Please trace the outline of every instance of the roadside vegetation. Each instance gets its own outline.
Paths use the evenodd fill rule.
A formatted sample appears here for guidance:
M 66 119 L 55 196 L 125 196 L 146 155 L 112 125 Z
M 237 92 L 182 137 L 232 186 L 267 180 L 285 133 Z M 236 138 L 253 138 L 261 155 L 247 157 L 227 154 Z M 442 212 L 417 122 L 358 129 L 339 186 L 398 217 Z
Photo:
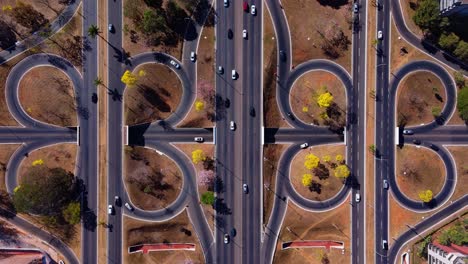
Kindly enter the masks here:
M 125 163 L 125 175 L 124 177 L 127 189 L 134 205 L 144 210 L 156 210 L 164 208 L 174 201 L 177 198 L 181 191 L 183 180 L 182 174 L 176 163 L 169 158 L 165 156 L 157 154 L 154 150 L 142 147 L 134 147 L 126 146 L 124 159 Z
M 468 29 L 466 26 L 466 20 L 464 17 L 452 16 L 444 17 L 440 15 L 439 8 L 439 0 L 421 0 L 419 1 L 415 1 L 409 6 L 416 11 L 415 12 L 412 18 L 416 25 L 423 31 L 424 39 L 438 46 L 442 49 L 452 54 L 459 59 L 465 62 L 468 62 Z
M 182 85 L 178 77 L 171 69 L 164 65 L 152 63 L 150 64 L 145 64 L 136 68 L 133 72 L 126 71 L 120 80 L 127 85 L 124 93 L 125 113 L 125 123 L 128 125 L 134 125 L 164 119 L 168 117 L 174 112 L 178 105 L 182 96 Z M 112 94 L 114 91 L 106 87 Z
M 397 117 L 398 126 L 407 126 L 418 125 L 422 123 L 428 123 L 439 117 L 445 103 L 446 97 L 446 91 L 439 78 L 433 74 L 428 72 L 418 71 L 407 76 L 400 84 L 397 91 Z
M 196 0 L 181 1 L 167 0 L 169 1 L 157 0 L 125 0 L 123 7 L 123 13 L 125 18 L 123 30 L 126 42 L 125 48 L 129 51 L 138 53 L 143 51 L 147 48 L 161 50 L 164 52 L 170 53 L 179 58 L 181 52 L 183 40 L 194 40 L 197 36 L 195 29 L 195 24 L 203 25 L 206 16 L 211 9 L 211 5 L 208 0 L 194 1 Z M 214 25 L 214 14 L 211 13 L 210 19 Z
M 457 72 L 454 77 L 458 88 L 459 88 L 458 92 L 457 101 L 457 107 L 459 114 L 463 121 L 464 120 L 466 125 L 468 125 L 468 86 L 464 77 L 463 78 L 463 73 L 459 72 Z
M 285 11 L 291 33 L 292 57 L 292 61 L 293 65 L 297 65 L 308 60 L 325 58 L 333 60 L 341 65 L 349 71 L 351 70 L 351 44 L 353 19 L 351 7 L 353 2 L 348 0 L 340 1 L 309 1 L 283 0 L 282 5 Z
M 313 147 L 308 151 L 301 151 L 293 160 L 291 166 L 291 182 L 296 191 L 304 197 L 311 200 L 323 201 L 332 197 L 342 188 L 350 174 L 350 171 L 344 158 L 345 148 L 343 145 L 325 145 Z
M 38 217 L 41 223 L 47 227 L 59 233 L 62 239 L 69 242 L 76 235 L 74 225 L 79 223 L 81 218 L 80 203 L 79 201 L 82 184 L 72 173 L 58 167 L 49 168 L 44 164 L 42 160 L 36 160 L 23 176 L 20 179 L 20 184 L 15 188 L 13 196 L 13 204 L 17 212 L 22 213 L 30 214 Z
M 3 1 L 0 12 L 0 50 L 4 50 L 15 46 L 15 41 L 20 41 L 28 37 L 35 32 L 39 30 L 47 31 L 49 26 L 50 22 L 54 20 L 71 1 L 69 0 L 37 0 L 35 1 L 27 0 L 18 1 L 14 4 L 9 4 L 14 1 Z
M 436 153 L 425 148 L 419 148 L 411 146 L 406 146 L 402 148 L 397 148 L 396 157 L 397 157 L 396 172 L 396 180 L 399 188 L 409 199 L 418 200 L 429 203 L 436 194 L 441 190 L 445 180 L 445 169 L 442 161 Z
M 295 82 L 291 91 L 290 98 L 292 109 L 295 115 L 305 123 L 311 123 L 315 125 L 328 126 L 333 131 L 340 133 L 346 124 L 346 93 L 342 83 L 336 76 L 330 73 L 322 71 L 312 71 L 302 76 Z

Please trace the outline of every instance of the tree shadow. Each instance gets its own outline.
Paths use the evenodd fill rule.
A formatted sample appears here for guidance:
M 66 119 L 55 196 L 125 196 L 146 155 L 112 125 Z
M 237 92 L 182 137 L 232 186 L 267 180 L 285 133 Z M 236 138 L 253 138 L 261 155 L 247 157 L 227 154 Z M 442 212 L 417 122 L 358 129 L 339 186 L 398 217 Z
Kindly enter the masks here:
M 0 48 L 5 50 L 11 47 L 14 47 L 17 40 L 16 36 L 14 32 L 4 21 L 0 20 Z
M 220 198 L 216 198 L 215 201 L 215 203 L 213 205 L 213 209 L 219 214 L 226 215 L 228 215 L 232 214 L 231 209 L 227 207 L 226 202 L 225 204 L 224 199 Z
M 320 5 L 332 7 L 334 9 L 339 9 L 340 7 L 345 5 L 348 4 L 349 1 L 347 0 L 336 0 L 332 1 L 328 0 L 316 0 L 318 1 Z
M 223 181 L 221 177 L 215 177 L 214 184 L 214 192 L 217 193 L 221 193 L 225 192 L 225 189 Z
M 140 85 L 140 88 L 142 92 L 143 97 L 154 107 L 160 111 L 163 112 L 170 112 L 171 108 L 159 94 L 153 89 L 152 88 L 145 85 Z

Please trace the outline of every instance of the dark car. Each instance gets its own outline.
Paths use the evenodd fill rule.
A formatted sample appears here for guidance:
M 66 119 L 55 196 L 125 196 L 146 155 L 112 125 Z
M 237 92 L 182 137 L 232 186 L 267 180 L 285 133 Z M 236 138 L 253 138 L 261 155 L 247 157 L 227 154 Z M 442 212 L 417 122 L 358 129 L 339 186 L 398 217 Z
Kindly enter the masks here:
M 294 115 L 293 117 L 292 113 L 288 112 L 287 115 L 291 120 L 295 120 Z
M 421 143 L 421 141 L 416 139 L 412 141 L 414 142 L 413 143 L 417 145 L 420 145 Z
M 435 151 L 439 151 L 439 147 L 433 144 L 431 144 L 430 147 L 432 149 Z
M 228 38 L 231 39 L 233 38 L 233 31 L 230 29 L 228 29 Z
M 282 50 L 281 49 L 279 53 L 280 55 L 280 60 L 282 61 L 286 61 L 286 55 L 284 51 Z
M 252 106 L 250 109 L 250 115 L 253 117 L 255 117 L 255 110 Z
M 232 228 L 230 233 L 232 237 L 235 237 L 237 233 L 235 228 Z
M 230 101 L 231 100 L 227 99 L 225 101 L 225 107 L 228 108 L 230 107 Z

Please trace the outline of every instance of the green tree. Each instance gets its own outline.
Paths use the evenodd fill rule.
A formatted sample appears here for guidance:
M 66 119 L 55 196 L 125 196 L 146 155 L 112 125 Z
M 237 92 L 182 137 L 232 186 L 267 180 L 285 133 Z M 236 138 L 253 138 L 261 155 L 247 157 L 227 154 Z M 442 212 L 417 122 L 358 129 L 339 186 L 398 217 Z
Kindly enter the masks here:
M 78 202 L 71 202 L 66 206 L 62 212 L 62 214 L 65 220 L 66 221 L 70 224 L 74 225 L 80 222 L 80 213 L 81 215 L 80 203 Z
M 451 33 L 447 35 L 446 34 L 442 34 L 439 39 L 438 44 L 445 50 L 452 52 L 457 46 L 460 40 L 460 39 L 456 34 L 452 33 Z
M 215 199 L 214 192 L 210 191 L 207 191 L 201 194 L 201 202 L 204 204 L 209 205 L 213 205 L 215 201 Z
M 435 107 L 433 107 L 432 110 L 432 114 L 435 118 L 436 117 L 440 116 L 441 112 L 441 108 L 437 106 Z
M 93 82 L 95 86 L 98 86 L 103 84 L 103 82 L 99 77 L 97 78 L 93 81 Z
M 457 100 L 457 107 L 460 116 L 463 120 L 468 121 L 468 87 L 464 87 L 463 89 L 459 90 Z
M 453 53 L 455 56 L 462 60 L 466 62 L 468 61 L 468 43 L 464 41 L 460 41 L 457 46 Z
M 376 148 L 375 144 L 371 144 L 369 147 L 369 151 L 374 154 L 375 154 L 376 150 Z
M 453 244 L 461 246 L 468 244 L 468 233 L 465 228 L 460 221 L 458 223 L 444 231 L 442 233 L 438 239 L 441 244 L 444 245 L 449 246 Z
M 413 17 L 415 24 L 419 26 L 423 31 L 429 31 L 433 33 L 440 32 L 442 28 L 441 29 L 441 25 L 445 25 L 447 22 L 447 18 L 442 19 L 439 13 L 439 2 L 436 0 L 424 0 L 420 2 L 420 3 Z
M 18 212 L 30 213 L 49 216 L 54 215 L 59 215 L 62 213 L 62 209 L 70 203 L 76 197 L 78 190 L 74 175 L 61 168 L 54 168 L 50 169 L 44 166 L 33 166 L 35 167 L 30 167 L 24 178 L 23 182 L 14 190 L 13 199 L 13 204 Z
M 143 15 L 143 20 L 141 26 L 142 31 L 146 34 L 151 34 L 156 33 L 159 31 L 165 32 L 166 28 L 166 25 L 164 15 L 160 12 L 162 11 L 150 10 L 146 10 Z
M 185 11 L 185 10 L 178 6 L 178 5 L 175 1 L 171 0 L 167 2 L 166 7 L 166 18 L 167 26 L 173 30 L 175 32 L 181 37 L 185 34 L 187 22 L 186 23 L 185 18 L 189 16 L 188 15 Z
M 429 234 L 429 236 L 425 237 L 420 246 L 419 250 L 417 251 L 417 255 L 420 257 L 426 257 L 427 255 L 427 248 L 429 244 L 430 243 L 432 242 L 432 238 Z
M 460 88 L 463 88 L 465 85 L 465 80 L 464 75 L 462 71 L 458 71 L 454 73 L 454 77 L 456 85 Z
M 91 38 L 95 38 L 98 34 L 99 36 L 100 31 L 99 33 L 99 27 L 98 29 L 97 25 L 91 25 L 88 29 L 88 36 L 93 37 Z

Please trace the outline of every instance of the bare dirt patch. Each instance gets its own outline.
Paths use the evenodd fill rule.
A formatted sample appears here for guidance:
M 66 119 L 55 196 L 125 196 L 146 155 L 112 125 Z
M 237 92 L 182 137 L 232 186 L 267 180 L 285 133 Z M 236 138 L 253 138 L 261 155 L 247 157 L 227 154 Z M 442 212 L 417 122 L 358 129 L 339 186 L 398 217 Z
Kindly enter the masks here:
M 197 111 L 195 107 L 195 101 L 188 114 L 178 127 L 213 127 L 214 125 L 213 119 L 211 118 L 214 114 L 215 108 L 213 99 L 205 98 L 203 97 L 214 96 L 215 92 L 215 42 L 214 27 L 209 26 L 205 26 L 201 32 L 197 54 L 197 97 L 196 101 L 200 101 L 204 103 L 205 106 L 203 110 Z
M 185 210 L 181 214 L 166 222 L 159 223 L 153 222 L 145 222 L 124 216 L 124 244 L 123 255 L 124 263 L 160 263 L 164 264 L 177 263 L 184 263 L 185 260 L 192 260 L 192 263 L 204 263 L 204 255 L 195 232 Z M 195 243 L 195 251 L 185 251 L 183 250 L 173 251 L 151 252 L 147 254 L 138 253 L 128 254 L 128 247 L 144 243 L 150 244 L 153 243 Z
M 343 180 L 335 177 L 333 167 L 334 167 L 340 164 L 334 160 L 337 155 L 345 156 L 345 145 L 322 145 L 320 146 L 314 146 L 306 150 L 300 151 L 294 158 L 291 164 L 290 177 L 292 185 L 299 194 L 308 199 L 319 201 L 327 200 L 337 194 L 343 186 Z M 307 169 L 304 165 L 305 157 L 309 154 L 313 154 L 321 160 L 317 172 L 315 169 L 311 170 Z M 311 174 L 313 177 L 313 182 L 311 187 L 305 187 L 302 183 L 302 178 L 304 174 Z M 331 157 L 330 162 L 326 162 L 324 157 L 327 155 Z
M 468 147 L 464 146 L 447 146 L 448 149 L 452 155 L 455 161 L 457 173 L 457 182 L 454 193 L 451 198 L 452 201 L 459 198 L 466 194 L 466 190 L 468 190 L 468 161 L 466 158 L 466 154 L 468 150 Z
M 330 261 L 329 263 L 350 263 L 350 213 L 349 204 L 346 202 L 337 208 L 327 212 L 319 213 L 315 213 L 305 211 L 290 202 L 288 205 L 288 210 L 282 226 L 274 258 L 273 263 L 321 263 L 322 256 L 325 252 Z M 292 241 L 293 240 L 327 240 L 340 241 L 344 242 L 345 252 L 343 255 L 340 249 L 331 249 L 329 253 L 322 249 L 315 249 L 311 248 L 301 249 L 291 249 L 281 250 L 280 246 L 284 242 Z
M 214 150 L 215 146 L 211 144 L 173 144 L 180 150 L 190 159 L 192 158 L 192 152 L 195 150 L 202 150 L 205 156 L 209 158 L 214 158 Z M 214 229 L 214 210 L 213 206 L 201 204 L 207 221 L 213 232 Z M 202 161 L 197 164 L 193 164 L 195 168 L 197 175 L 193 175 L 198 178 L 198 173 L 204 169 Z M 199 200 L 201 194 L 209 190 L 209 188 L 197 184 L 198 190 Z
M 263 223 L 267 223 L 269 220 L 275 197 L 276 179 L 278 172 L 278 163 L 280 158 L 283 151 L 289 145 L 277 144 L 272 144 L 268 145 L 264 145 L 263 150 L 264 155 L 263 164 Z
M 264 20 L 263 51 L 263 97 L 264 127 L 290 127 L 280 112 L 277 104 L 276 91 L 276 80 L 274 75 L 277 68 L 277 42 L 271 18 L 267 8 L 263 9 Z
M 77 121 L 75 92 L 71 80 L 60 70 L 54 67 L 43 66 L 32 69 L 25 74 L 19 85 L 19 99 L 25 111 L 33 118 L 46 123 L 64 127 L 77 125 Z
M 177 107 L 180 102 L 182 94 L 182 85 L 175 73 L 165 65 L 152 63 L 150 64 L 145 64 L 136 68 L 133 73 L 138 76 L 142 69 L 146 74 L 143 76 L 138 77 L 138 83 L 133 87 L 127 87 L 125 93 L 125 124 L 132 125 L 168 118 Z
M 399 85 L 397 92 L 397 119 L 398 124 L 406 124 L 407 126 L 416 125 L 423 123 L 428 123 L 435 120 L 436 116 L 439 116 L 444 106 L 446 98 L 446 91 L 439 78 L 430 72 L 423 71 L 419 71 L 410 74 Z
M 297 117 L 306 123 L 312 123 L 316 125 L 327 125 L 329 120 L 336 120 L 337 123 L 344 124 L 346 121 L 346 90 L 345 90 L 342 82 L 334 75 L 328 72 L 322 71 L 313 71 L 307 73 L 299 78 L 294 84 L 291 90 L 290 97 L 291 106 L 294 113 Z M 328 92 L 333 96 L 333 103 L 328 107 L 320 107 L 317 102 L 317 98 L 322 94 Z
M 445 168 L 443 162 L 435 152 L 425 148 L 419 148 L 407 145 L 401 149 L 397 147 L 396 156 L 397 160 L 396 169 L 396 178 L 399 189 L 409 198 L 415 200 L 420 200 L 418 193 L 425 190 L 431 190 L 435 196 L 441 189 L 445 180 Z
M 144 210 L 158 210 L 166 207 L 177 198 L 181 191 L 183 176 L 180 170 L 174 161 L 167 157 L 156 153 L 155 150 L 142 147 L 134 147 L 126 146 L 124 151 L 125 173 L 124 177 L 127 189 L 134 205 Z
M 346 3 L 335 8 L 330 6 L 322 5 L 318 1 L 300 0 L 283 0 L 282 2 L 288 22 L 291 35 L 293 58 L 292 64 L 297 65 L 311 59 L 330 59 L 341 65 L 349 72 L 351 68 L 351 52 L 352 28 L 348 22 L 352 15 L 351 7 L 352 1 L 340 1 Z M 336 49 L 340 55 L 330 55 L 327 56 L 321 48 L 322 43 L 326 43 L 325 38 L 329 39 L 328 35 L 336 34 L 338 30 L 330 28 L 334 25 L 342 31 L 346 48 L 329 47 L 327 50 L 331 53 Z

